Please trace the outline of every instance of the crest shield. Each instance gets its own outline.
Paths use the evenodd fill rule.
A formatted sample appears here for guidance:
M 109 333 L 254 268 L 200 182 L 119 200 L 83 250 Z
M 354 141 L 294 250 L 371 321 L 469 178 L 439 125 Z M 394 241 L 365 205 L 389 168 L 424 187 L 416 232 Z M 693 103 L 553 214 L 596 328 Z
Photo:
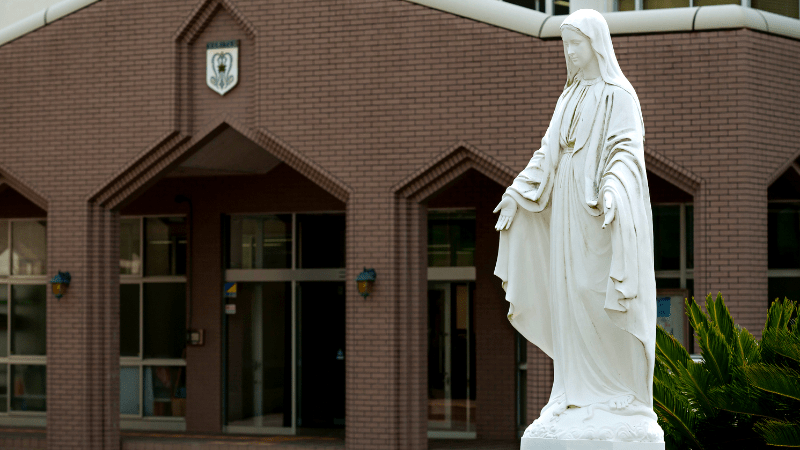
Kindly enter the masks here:
M 207 43 L 206 74 L 207 86 L 214 91 L 222 95 L 224 95 L 238 84 L 238 52 L 239 40 L 232 40 L 230 41 L 219 41 Z

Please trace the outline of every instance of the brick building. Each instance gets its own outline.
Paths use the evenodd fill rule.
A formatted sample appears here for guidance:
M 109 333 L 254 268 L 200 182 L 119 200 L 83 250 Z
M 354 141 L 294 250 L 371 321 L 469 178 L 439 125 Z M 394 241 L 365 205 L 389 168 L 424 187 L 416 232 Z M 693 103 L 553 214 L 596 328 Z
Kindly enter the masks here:
M 0 334 L 0 427 L 46 427 L 46 448 L 120 449 L 120 430 L 232 434 L 302 434 L 306 429 L 343 428 L 347 449 L 422 449 L 435 437 L 513 441 L 546 402 L 551 381 L 549 361 L 519 338 L 504 317 L 508 306 L 493 271 L 497 247 L 492 210 L 508 184 L 536 150 L 566 79 L 558 17 L 502 2 L 431 0 L 256 1 L 252 0 L 67 0 L 0 32 L 0 60 L 5 61 L 0 96 L 0 311 L 8 324 Z M 737 322 L 758 335 L 771 297 L 800 297 L 800 115 L 800 20 L 736 5 L 645 11 L 637 1 L 636 11 L 607 14 L 621 68 L 637 90 L 646 122 L 646 160 L 654 210 L 658 286 L 666 296 L 722 291 Z M 239 83 L 223 97 L 206 86 L 206 43 L 238 40 Z M 57 300 L 45 285 L 60 269 L 73 275 L 67 294 Z M 372 296 L 359 296 L 354 279 L 366 266 L 378 273 Z M 187 343 L 187 329 L 203 342 Z

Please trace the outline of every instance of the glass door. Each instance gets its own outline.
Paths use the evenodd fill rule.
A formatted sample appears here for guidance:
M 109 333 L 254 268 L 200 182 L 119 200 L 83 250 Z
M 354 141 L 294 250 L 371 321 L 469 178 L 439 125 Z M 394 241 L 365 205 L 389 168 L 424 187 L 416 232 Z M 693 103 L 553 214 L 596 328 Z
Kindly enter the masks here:
M 239 283 L 235 314 L 226 315 L 227 321 L 227 378 L 226 418 L 229 429 L 241 432 L 256 429 L 268 429 L 273 432 L 292 427 L 292 309 L 291 282 L 267 282 L 263 283 Z
M 475 429 L 475 359 L 472 301 L 473 282 L 430 282 L 428 293 L 428 340 L 429 344 L 428 357 L 428 421 L 429 436 L 438 437 L 474 437 Z

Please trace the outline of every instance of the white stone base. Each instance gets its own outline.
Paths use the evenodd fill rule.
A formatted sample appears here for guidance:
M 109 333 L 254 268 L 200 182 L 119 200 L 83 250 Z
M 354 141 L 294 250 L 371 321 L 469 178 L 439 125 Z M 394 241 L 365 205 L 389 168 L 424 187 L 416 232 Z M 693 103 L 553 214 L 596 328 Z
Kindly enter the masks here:
M 520 450 L 665 450 L 665 443 L 660 443 L 619 442 L 611 441 L 585 440 L 566 440 L 522 437 Z

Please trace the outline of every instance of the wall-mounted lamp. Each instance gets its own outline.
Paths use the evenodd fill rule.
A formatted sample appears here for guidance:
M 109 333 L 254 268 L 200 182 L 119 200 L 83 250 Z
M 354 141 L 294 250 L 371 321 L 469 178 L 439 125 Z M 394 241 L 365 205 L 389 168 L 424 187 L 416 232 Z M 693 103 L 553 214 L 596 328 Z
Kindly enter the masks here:
M 356 278 L 358 290 L 359 294 L 366 298 L 368 296 L 372 293 L 373 288 L 376 277 L 376 273 L 374 269 L 365 269 Z
M 71 275 L 67 272 L 63 272 L 59 271 L 57 275 L 50 280 L 50 282 L 52 285 L 52 291 L 55 297 L 59 299 L 64 295 L 70 283 L 71 279 Z

